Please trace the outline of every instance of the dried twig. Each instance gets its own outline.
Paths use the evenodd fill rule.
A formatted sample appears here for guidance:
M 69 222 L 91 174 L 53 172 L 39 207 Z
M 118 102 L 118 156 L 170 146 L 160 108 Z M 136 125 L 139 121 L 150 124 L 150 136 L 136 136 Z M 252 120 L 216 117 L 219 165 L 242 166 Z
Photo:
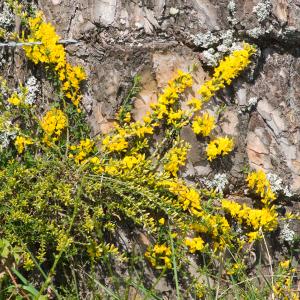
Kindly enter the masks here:
M 274 274 L 272 264 L 273 264 L 268 247 L 264 234 L 261 228 L 260 229 L 261 234 L 263 238 L 263 239 L 267 254 L 269 262 L 270 269 L 270 273 L 271 277 L 272 289 L 274 286 Z M 274 293 L 272 290 L 271 297 L 272 300 L 275 299 Z
M 38 45 L 42 45 L 43 43 L 39 41 L 35 42 L 21 42 L 9 41 L 11 42 L 4 43 L 0 43 L 0 47 L 12 47 L 12 48 L 16 47 L 29 46 Z M 58 44 L 77 44 L 81 42 L 73 39 L 65 39 L 63 40 L 58 41 Z
M 16 288 L 17 292 L 21 294 L 24 298 L 25 299 L 30 300 L 27 294 L 21 289 L 19 287 L 18 283 L 17 283 L 15 278 L 7 266 L 4 266 L 4 268 L 7 273 L 11 279 L 13 283 Z

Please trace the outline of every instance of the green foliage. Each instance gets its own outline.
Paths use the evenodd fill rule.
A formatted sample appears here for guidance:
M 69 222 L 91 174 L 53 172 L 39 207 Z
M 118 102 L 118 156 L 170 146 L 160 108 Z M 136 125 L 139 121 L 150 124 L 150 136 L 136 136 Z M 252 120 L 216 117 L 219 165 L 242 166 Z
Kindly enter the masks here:
M 294 297 L 292 290 L 294 266 L 286 262 L 274 269 L 270 266 L 271 280 L 265 279 L 264 289 L 258 289 L 259 284 L 248 278 L 251 267 L 247 265 L 247 257 L 257 243 L 262 243 L 277 228 L 279 217 L 274 202 L 276 198 L 264 173 L 247 171 L 249 185 L 256 199 L 255 208 L 224 200 L 222 193 L 204 186 L 188 183 L 180 177 L 190 146 L 180 138 L 182 128 L 193 124 L 195 113 L 202 113 L 197 134 L 204 133 L 208 159 L 219 159 L 233 151 L 233 141 L 228 137 L 209 137 L 215 126 L 213 118 L 205 118 L 204 105 L 220 89 L 231 82 L 249 63 L 255 49 L 248 44 L 220 63 L 213 76 L 199 91 L 200 99 L 193 98 L 188 101 L 188 109 L 182 109 L 181 104 L 193 82 L 192 74 L 179 71 L 160 95 L 143 121 L 132 121 L 133 98 L 140 92 L 140 77 L 136 76 L 131 89 L 120 110 L 117 124 L 110 134 L 92 139 L 85 115 L 78 106 L 81 96 L 79 88 L 85 75 L 82 69 L 67 64 L 63 47 L 51 42 L 35 48 L 25 47 L 25 54 L 40 68 L 43 61 L 56 91 L 55 99 L 45 111 L 35 104 L 25 102 L 28 92 L 21 84 L 18 90 L 10 90 L 3 79 L 0 100 L 0 245 L 0 295 L 7 298 L 44 299 L 54 297 L 58 299 L 102 299 L 104 295 L 111 299 L 128 299 L 132 287 L 146 299 L 161 299 L 162 295 L 155 288 L 164 277 L 173 285 L 177 299 L 226 299 L 235 298 L 255 299 L 270 296 Z M 54 40 L 59 38 L 51 25 L 42 21 L 42 15 L 33 16 L 26 23 L 29 37 L 35 37 L 45 30 Z M 290 215 L 286 219 L 297 218 Z M 53 52 L 58 55 L 50 57 Z

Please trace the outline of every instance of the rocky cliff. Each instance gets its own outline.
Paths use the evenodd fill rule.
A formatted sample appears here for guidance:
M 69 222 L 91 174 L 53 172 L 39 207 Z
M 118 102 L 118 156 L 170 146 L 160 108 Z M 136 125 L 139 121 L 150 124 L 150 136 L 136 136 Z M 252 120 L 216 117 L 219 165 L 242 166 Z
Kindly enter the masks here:
M 210 76 L 212 69 L 220 59 L 238 47 L 244 41 L 256 45 L 258 50 L 251 67 L 228 88 L 217 95 L 211 102 L 211 112 L 219 118 L 217 132 L 231 136 L 235 139 L 235 151 L 229 160 L 222 164 L 214 164 L 208 163 L 200 144 L 192 130 L 188 128 L 182 129 L 182 136 L 193 146 L 188 159 L 188 164 L 182 175 L 188 180 L 201 181 L 204 177 L 216 180 L 226 174 L 229 181 L 228 191 L 244 190 L 243 169 L 264 169 L 268 174 L 274 188 L 286 197 L 286 206 L 299 213 L 300 174 L 300 0 L 292 0 L 155 0 L 36 0 L 34 5 L 45 14 L 47 20 L 55 26 L 62 39 L 78 41 L 65 46 L 72 63 L 84 66 L 88 76 L 84 89 L 83 106 L 87 113 L 93 135 L 111 130 L 116 114 L 131 87 L 134 76 L 141 75 L 141 91 L 134 101 L 134 119 L 139 120 L 150 108 L 150 104 L 156 102 L 158 94 L 178 69 L 188 70 L 196 65 L 194 75 L 198 88 Z M 31 64 L 24 64 L 24 55 L 21 49 L 13 48 L 2 48 L 0 52 L 0 71 L 12 80 L 25 82 L 32 70 Z M 51 99 L 51 88 L 46 80 L 41 82 L 41 94 L 43 99 Z M 16 32 L 20 30 L 20 21 L 17 17 L 14 23 Z M 292 228 L 300 233 L 300 224 L 295 223 Z M 190 93 L 196 95 L 197 88 Z M 4 2 L 0 0 L 0 8 Z
M 227 1 L 189 0 L 180 1 L 156 0 L 131 1 L 127 0 L 91 0 L 87 1 L 73 0 L 41 0 L 36 4 L 56 27 L 63 39 L 71 38 L 77 40 L 78 44 L 68 46 L 67 50 L 74 62 L 82 64 L 86 68 L 89 78 L 85 91 L 84 102 L 94 133 L 109 131 L 116 112 L 129 89 L 133 76 L 139 74 L 142 78 L 142 91 L 135 101 L 135 116 L 137 120 L 149 108 L 149 104 L 156 101 L 157 94 L 178 67 L 186 70 L 194 64 L 198 65 L 196 76 L 199 86 L 208 77 L 210 69 L 216 62 L 239 42 L 246 41 L 258 45 L 259 52 L 250 72 L 235 82 L 231 88 L 214 99 L 214 105 L 226 105 L 226 109 L 221 118 L 220 131 L 235 137 L 237 147 L 231 166 L 221 166 L 235 178 L 239 178 L 241 169 L 249 164 L 253 168 L 262 168 L 281 177 L 291 188 L 293 192 L 300 192 L 300 131 L 299 127 L 300 109 L 300 2 L 296 0 Z M 190 156 L 191 163 L 186 174 L 198 176 L 210 174 L 214 171 L 195 150 Z M 188 129 L 182 134 L 197 147 L 197 141 Z

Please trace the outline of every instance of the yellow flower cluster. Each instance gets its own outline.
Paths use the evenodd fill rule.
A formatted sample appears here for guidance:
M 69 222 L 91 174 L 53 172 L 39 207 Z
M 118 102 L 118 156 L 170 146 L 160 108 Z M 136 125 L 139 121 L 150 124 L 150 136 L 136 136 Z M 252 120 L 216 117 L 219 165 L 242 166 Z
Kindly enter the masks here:
M 184 145 L 180 147 L 173 147 L 169 150 L 165 156 L 165 158 L 167 162 L 168 163 L 164 164 L 164 169 L 167 173 L 173 175 L 171 176 L 177 177 L 177 174 L 179 170 L 180 166 L 184 166 L 186 161 L 188 149 L 189 149 L 189 145 Z
M 235 78 L 251 63 L 250 59 L 252 55 L 256 52 L 256 49 L 252 46 L 246 43 L 245 42 L 243 49 L 233 51 L 233 53 L 224 59 L 220 61 L 219 66 L 215 68 L 214 73 L 212 79 L 204 83 L 201 87 L 198 92 L 200 94 L 203 101 L 209 101 L 216 93 L 216 92 L 225 87 L 225 84 L 229 85 L 232 81 Z
M 81 67 L 69 65 L 66 60 L 66 54 L 64 48 L 61 44 L 58 44 L 60 38 L 57 34 L 54 27 L 49 23 L 44 23 L 42 13 L 38 13 L 36 17 L 29 19 L 28 24 L 29 22 L 30 36 L 23 42 L 41 42 L 41 45 L 25 46 L 23 47 L 25 51 L 26 56 L 36 64 L 43 63 L 53 67 L 61 83 L 64 95 L 77 107 L 81 98 L 80 89 L 80 83 L 87 77 L 84 71 Z
M 158 221 L 158 222 L 160 225 L 164 225 L 165 223 L 165 218 L 160 218 Z
M 207 239 L 210 238 L 212 242 L 212 246 L 214 251 L 219 250 L 217 249 L 223 250 L 226 245 L 229 241 L 231 236 L 230 233 L 231 229 L 227 220 L 224 216 L 219 215 L 215 215 L 208 213 L 203 213 L 201 217 L 201 222 L 192 225 L 192 229 L 202 236 Z
M 69 154 L 69 158 L 74 158 L 74 160 L 77 164 L 84 163 L 88 155 L 93 151 L 95 143 L 90 139 L 84 139 L 86 140 L 81 140 L 79 144 L 70 146 L 70 150 L 73 152 Z M 92 163 L 96 163 L 95 162 L 96 157 L 92 162 Z
M 192 108 L 193 112 L 197 112 L 197 111 L 201 110 L 203 103 L 200 99 L 195 98 L 191 98 L 193 99 L 190 99 L 187 103 L 188 106 Z
M 134 156 L 126 156 L 120 161 L 121 165 L 119 166 L 123 169 L 130 170 L 134 168 L 135 166 L 140 164 L 141 162 L 145 160 L 145 155 L 143 154 L 138 154 Z
M 111 159 L 105 164 L 103 164 L 98 171 L 99 174 L 99 172 L 103 172 L 112 176 L 120 175 L 126 175 L 127 177 L 131 175 L 135 176 L 133 172 L 134 169 L 137 168 L 140 170 L 143 169 L 144 166 L 146 162 L 145 158 L 145 154 L 140 154 L 138 153 L 134 155 L 128 155 L 123 158 L 119 160 L 115 159 Z
M 56 33 L 54 26 L 49 23 L 45 23 L 43 20 L 43 15 L 40 11 L 35 17 L 28 20 L 29 28 L 31 32 L 30 37 L 25 42 L 41 42 L 41 45 L 24 46 L 25 54 L 30 59 L 36 64 L 40 63 L 53 64 L 57 70 L 65 65 L 65 60 L 66 56 L 63 45 L 58 44 L 60 37 Z
M 276 280 L 272 288 L 273 292 L 275 295 L 276 299 L 289 300 L 299 300 L 299 295 L 298 291 L 294 290 L 293 289 L 293 277 L 295 276 L 296 270 L 296 269 L 291 266 L 291 264 L 290 260 L 286 260 L 279 263 L 279 270 L 278 274 L 275 278 Z
M 120 135 L 111 135 L 113 136 L 107 135 L 102 142 L 102 150 L 104 151 L 115 152 L 113 151 L 119 152 L 124 151 L 127 149 L 128 145 L 128 143 L 125 138 L 125 135 L 124 135 L 118 134 Z
M 230 275 L 235 275 L 239 273 L 244 272 L 246 268 L 246 265 L 242 262 L 236 262 L 232 264 L 229 264 L 229 265 L 226 269 L 227 274 Z
M 246 180 L 247 180 L 249 188 L 255 191 L 255 193 L 259 195 L 262 199 L 261 198 L 262 203 L 267 205 L 269 204 L 276 199 L 276 194 L 272 191 L 270 183 L 266 176 L 266 174 L 261 170 L 258 171 L 249 173 Z
M 161 269 L 166 268 L 171 269 L 172 265 L 170 257 L 172 253 L 170 247 L 166 246 L 165 244 L 161 244 L 161 245 L 156 244 L 153 248 L 150 248 L 146 251 L 145 256 L 150 262 L 152 266 L 158 268 L 156 269 Z
M 15 106 L 18 106 L 22 104 L 23 102 L 24 104 L 24 99 L 23 97 L 19 97 L 21 96 L 16 92 L 15 92 L 10 96 L 12 97 L 9 97 L 7 101 L 11 104 Z
M 171 108 L 168 115 L 167 124 L 171 124 L 175 126 L 179 126 L 181 123 L 182 117 L 185 116 L 185 112 L 184 111 L 180 109 L 176 111 L 175 111 Z
M 287 261 L 281 261 L 279 265 L 280 265 L 280 267 L 284 269 L 288 269 L 290 265 L 290 260 L 285 260 Z
M 54 108 L 53 108 L 47 112 L 43 117 L 40 123 L 41 126 L 45 133 L 44 141 L 48 144 L 50 138 L 52 141 L 56 141 L 60 136 L 62 133 L 63 129 L 67 127 L 68 123 L 68 119 L 64 112 L 58 109 Z
M 231 217 L 243 225 L 250 226 L 253 230 L 257 231 L 261 229 L 268 231 L 272 231 L 276 229 L 278 225 L 278 215 L 273 208 L 271 209 L 267 208 L 257 209 L 253 209 L 249 207 L 245 204 L 241 205 L 233 201 L 227 200 L 222 200 L 222 207 L 226 212 L 230 213 Z M 252 232 L 249 236 L 251 239 L 255 239 L 259 235 Z
M 130 123 L 132 119 L 131 113 L 129 112 L 127 112 L 124 118 L 124 122 L 126 123 Z M 119 113 L 120 115 L 121 110 Z
M 154 131 L 153 127 L 147 123 L 143 124 L 138 121 L 137 122 L 133 122 L 129 124 L 124 124 L 122 127 L 118 124 L 114 124 L 115 130 L 112 134 L 105 137 L 102 142 L 102 150 L 110 152 L 123 152 L 127 150 L 129 145 L 129 139 L 133 140 L 134 138 L 143 139 L 143 146 L 142 148 L 147 146 L 147 139 L 145 139 L 146 135 L 153 135 Z M 134 152 L 134 146 L 132 145 L 130 146 L 131 152 Z M 142 143 L 138 143 L 140 147 Z
M 82 67 L 78 66 L 73 66 L 68 63 L 66 63 L 65 67 L 59 70 L 59 78 L 62 83 L 62 90 L 63 90 L 66 97 L 67 98 L 76 106 L 78 106 L 82 96 L 80 93 L 80 85 L 82 81 L 86 79 L 86 75 Z
M 248 232 L 247 234 L 248 238 L 248 242 L 250 243 L 254 241 L 262 238 L 262 235 L 260 231 L 255 231 L 251 232 Z
M 200 195 L 197 190 L 191 187 L 188 187 L 185 183 L 178 181 L 165 180 L 157 184 L 160 186 L 166 187 L 170 192 L 178 197 L 178 200 L 181 206 L 184 211 L 188 210 L 192 215 L 197 216 L 202 216 L 202 212 L 200 204 L 201 199 Z
M 33 141 L 29 138 L 24 137 L 22 136 L 18 136 L 15 141 L 15 146 L 19 154 L 23 153 L 25 148 L 26 148 L 27 145 L 29 145 L 33 144 Z
M 191 75 L 180 70 L 178 72 L 174 79 L 168 82 L 168 86 L 158 98 L 158 104 L 151 104 L 152 112 L 147 114 L 143 119 L 144 123 L 138 121 L 130 123 L 126 122 L 121 127 L 119 124 L 115 124 L 115 132 L 111 135 L 105 137 L 102 142 L 102 150 L 110 152 L 125 152 L 129 146 L 129 141 L 136 137 L 140 139 L 146 137 L 146 135 L 154 135 L 154 129 L 159 126 L 158 121 L 166 120 L 167 125 L 172 125 L 176 127 L 181 127 L 188 123 L 184 121 L 186 116 L 184 111 L 180 109 L 174 110 L 175 105 L 178 101 L 181 93 L 182 93 L 188 88 L 192 86 L 193 81 Z M 146 139 L 138 143 L 137 148 L 145 148 L 148 144 Z M 133 150 L 135 146 L 131 145 L 130 149 Z
M 112 254 L 115 255 L 119 254 L 119 249 L 114 245 L 110 243 L 106 243 L 96 244 L 95 242 L 88 245 L 87 250 L 87 251 L 89 255 L 92 259 L 98 259 L 103 256 L 108 254 Z
M 233 150 L 234 144 L 232 139 L 227 137 L 220 137 L 211 141 L 210 142 L 207 147 L 206 150 L 208 160 L 211 161 L 219 156 L 223 156 L 228 154 Z
M 188 102 L 188 105 L 192 107 L 194 112 L 200 110 L 202 106 L 202 101 L 206 102 L 210 100 L 216 93 L 218 91 L 231 83 L 233 79 L 237 77 L 250 63 L 250 58 L 256 51 L 254 47 L 246 43 L 244 43 L 243 49 L 233 51 L 233 53 L 224 59 L 220 61 L 219 66 L 215 69 L 211 80 L 205 82 L 201 87 L 198 92 L 201 96 L 201 100 L 194 98 Z M 219 156 L 223 156 L 229 154 L 233 149 L 233 140 L 227 137 L 219 137 L 209 143 L 206 149 L 208 161 L 211 161 Z M 215 121 L 213 116 L 211 116 L 206 112 L 200 117 L 195 117 L 192 123 L 192 128 L 195 133 L 207 137 L 215 127 Z
M 194 118 L 194 120 L 192 124 L 192 128 L 195 134 L 199 134 L 205 137 L 207 137 L 215 127 L 215 120 L 214 116 L 212 116 L 207 112 L 205 112 L 202 116 L 198 116 Z
M 128 137 L 132 136 L 136 136 L 140 138 L 143 138 L 146 134 L 151 135 L 154 133 L 153 129 L 150 125 L 146 124 L 145 125 L 138 121 L 130 124 L 127 129 L 127 135 Z
M 201 237 L 197 237 L 195 238 L 191 238 L 193 239 L 188 238 L 184 240 L 185 245 L 189 248 L 189 252 L 191 253 L 195 253 L 197 251 L 202 251 L 204 249 L 205 245 L 205 244 L 202 238 Z
M 166 119 L 168 124 L 175 126 L 183 126 L 182 120 L 185 116 L 184 112 L 179 109 L 174 111 L 174 104 L 178 102 L 180 94 L 184 92 L 184 90 L 193 85 L 192 76 L 179 70 L 178 73 L 173 80 L 169 81 L 168 85 L 158 99 L 158 104 L 151 104 L 152 113 L 148 113 L 144 118 L 144 124 L 138 121 L 129 124 L 125 124 L 121 127 L 117 124 L 115 124 L 115 131 L 114 135 L 105 137 L 102 143 L 104 151 L 115 152 L 120 152 L 125 151 L 128 147 L 128 142 L 129 138 L 135 138 L 133 137 L 143 138 L 147 135 L 153 135 L 155 126 L 156 127 L 160 125 L 156 121 Z
M 193 82 L 192 76 L 188 73 L 178 70 L 178 72 L 174 79 L 168 82 L 168 86 L 164 90 L 162 94 L 158 98 L 158 104 L 152 104 L 151 107 L 153 111 L 152 116 L 153 119 L 157 119 L 159 120 L 163 119 L 167 119 L 169 124 L 179 125 L 181 120 L 184 115 L 183 111 L 179 110 L 175 111 L 173 110 L 174 104 L 178 102 L 181 93 L 182 93 L 188 88 L 192 86 Z

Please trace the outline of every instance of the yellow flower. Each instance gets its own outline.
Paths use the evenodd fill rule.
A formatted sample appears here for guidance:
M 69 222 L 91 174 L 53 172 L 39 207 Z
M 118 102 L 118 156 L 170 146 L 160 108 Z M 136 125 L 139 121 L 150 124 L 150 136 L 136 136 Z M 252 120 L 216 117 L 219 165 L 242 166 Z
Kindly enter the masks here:
M 235 202 L 223 199 L 222 202 L 222 208 L 230 212 L 233 218 L 234 217 L 238 216 L 242 206 L 239 204 Z
M 104 167 L 106 168 L 104 169 L 105 173 L 109 174 L 110 175 L 117 175 L 121 172 L 120 171 L 116 166 L 109 165 Z
M 93 151 L 95 143 L 90 139 L 84 139 L 86 140 L 81 140 L 79 144 L 77 145 L 72 145 L 70 146 L 70 150 L 76 152 L 73 154 L 71 154 L 70 158 L 74 158 L 74 161 L 78 164 L 86 162 L 85 160 L 92 151 Z M 89 161 L 94 164 L 99 164 L 100 162 L 99 158 L 98 157 L 94 157 L 89 160 Z
M 33 144 L 33 142 L 30 138 L 26 138 L 22 136 L 18 136 L 15 141 L 15 145 L 19 154 L 23 153 L 26 146 L 27 145 Z
M 245 265 L 241 262 L 237 262 L 235 263 L 232 265 L 231 265 L 230 269 L 227 270 L 227 274 L 229 275 L 233 275 L 238 273 L 239 272 L 244 270 L 245 269 Z
M 151 117 L 148 115 L 147 115 L 143 117 L 143 122 L 144 120 L 145 124 L 147 124 L 151 123 Z
M 129 123 L 131 120 L 131 113 L 129 112 L 127 112 L 124 119 L 124 122 Z
M 189 210 L 192 215 L 197 216 L 202 216 L 201 208 L 200 203 L 201 198 L 200 195 L 197 190 L 191 187 L 188 187 L 186 184 L 176 180 L 172 181 L 171 180 L 167 180 L 165 181 L 159 182 L 159 186 L 165 187 L 166 188 L 172 193 L 177 196 L 178 196 L 178 200 L 181 206 L 184 211 Z
M 222 200 L 222 206 L 224 210 L 230 213 L 233 218 L 237 220 L 241 224 L 243 224 L 252 227 L 256 232 L 261 228 L 267 231 L 272 231 L 277 228 L 278 222 L 278 217 L 277 219 L 278 214 L 272 209 L 267 208 L 257 209 L 253 209 L 249 207 L 245 204 L 242 206 L 232 201 L 226 200 Z M 248 235 L 251 241 L 259 237 L 258 233 L 253 232 Z
M 136 155 L 138 156 L 125 156 L 121 162 L 121 167 L 125 169 L 131 170 L 132 169 L 143 160 L 145 159 L 145 156 L 140 154 Z
M 288 260 L 280 262 L 280 267 L 282 267 L 284 269 L 288 269 L 290 265 L 290 260 Z
M 233 141 L 233 140 L 227 137 L 220 137 L 214 140 L 209 143 L 206 149 L 207 156 L 209 161 L 211 161 L 221 155 L 222 156 L 229 154 L 232 151 L 234 146 Z
M 14 94 L 13 92 L 13 94 L 10 98 L 9 97 L 7 101 L 11 104 L 17 106 L 19 106 L 22 102 L 22 100 L 20 96 L 15 92 Z
M 201 100 L 196 98 L 194 98 L 190 99 L 187 103 L 187 105 L 192 107 L 194 111 L 198 111 L 201 110 L 203 104 Z
M 164 170 L 169 173 L 173 175 L 171 176 L 177 177 L 177 174 L 179 170 L 180 166 L 184 166 L 187 157 L 187 153 L 189 148 L 189 145 L 184 145 L 180 147 L 174 147 L 169 150 L 165 156 L 167 162 L 164 166 Z
M 173 104 L 178 97 L 178 92 L 175 84 L 168 84 L 170 85 L 166 87 L 163 94 L 160 99 L 160 102 L 166 104 Z
M 100 159 L 98 157 L 94 157 L 90 159 L 90 162 L 96 165 L 99 165 L 100 163 Z
M 215 120 L 214 116 L 212 116 L 207 112 L 205 112 L 201 117 L 197 116 L 194 120 L 192 124 L 192 128 L 195 134 L 199 134 L 205 137 L 208 136 L 215 127 Z
M 38 14 L 35 18 L 29 18 L 29 25 L 31 32 L 30 41 L 41 41 L 42 45 L 26 46 L 23 47 L 28 58 L 30 58 L 36 65 L 40 62 L 45 63 L 55 64 L 56 66 L 58 60 L 65 60 L 65 53 L 64 49 L 62 45 L 57 43 L 59 41 L 60 37 L 56 34 L 55 29 L 50 23 L 45 23 L 42 18 L 42 14 Z
M 277 198 L 276 197 L 275 193 L 271 190 L 271 185 L 265 173 L 261 170 L 258 170 L 260 171 L 250 173 L 247 177 L 248 184 L 249 188 L 255 191 L 262 199 L 262 203 L 268 205 Z
M 171 109 L 174 104 L 178 102 L 179 96 L 182 93 L 188 88 L 192 86 L 193 82 L 192 77 L 189 73 L 186 73 L 180 70 L 178 70 L 176 75 L 173 80 L 169 81 L 167 86 L 164 90 L 162 94 L 158 98 L 158 104 L 150 104 L 153 111 L 151 118 L 153 119 L 157 118 L 159 120 L 164 118 L 164 116 L 171 115 L 171 120 L 170 118 L 169 124 L 173 124 L 175 120 L 180 119 L 183 113 L 179 111 L 175 112 Z
M 115 175 L 118 173 L 121 174 L 132 174 L 134 169 L 137 168 L 142 168 L 145 164 L 146 160 L 145 159 L 145 154 L 136 153 L 135 155 L 127 155 L 122 159 L 119 160 L 115 159 L 110 159 L 105 169 L 108 174 Z
M 49 23 L 43 22 L 43 13 L 39 13 L 33 18 L 29 18 L 29 24 L 30 34 L 27 40 L 23 42 L 33 42 L 40 41 L 41 45 L 23 46 L 26 56 L 36 64 L 41 63 L 47 64 L 53 66 L 54 70 L 57 74 L 58 79 L 61 81 L 62 90 L 64 93 L 65 97 L 72 101 L 75 106 L 78 106 L 82 96 L 80 93 L 80 83 L 86 79 L 86 75 L 82 67 L 69 65 L 66 60 L 66 54 L 63 45 L 59 44 L 60 37 L 56 32 L 54 27 Z
M 172 233 L 171 236 L 172 239 L 174 239 L 179 235 L 176 233 Z
M 165 219 L 163 218 L 159 219 L 158 221 L 160 225 L 164 225 L 165 223 Z
M 250 243 L 261 238 L 261 233 L 260 235 L 259 231 L 253 231 L 255 232 L 251 232 L 247 233 L 248 238 L 249 238 L 248 242 Z
M 189 250 L 189 252 L 194 253 L 197 251 L 200 251 L 204 249 L 204 242 L 202 238 L 201 237 L 197 237 L 197 238 L 190 239 L 186 239 L 185 241 L 185 245 L 188 246 Z
M 61 134 L 63 129 L 67 127 L 68 123 L 68 121 L 67 117 L 64 112 L 58 109 L 54 108 L 53 108 L 47 112 L 42 119 L 40 124 L 46 135 L 46 140 L 50 137 L 55 136 L 58 138 Z
M 184 115 L 184 112 L 182 110 L 174 111 L 172 110 L 174 109 L 171 109 L 168 115 L 168 119 L 167 122 L 168 124 L 172 124 L 176 125 L 178 120 L 179 122 Z
M 146 251 L 145 256 L 150 262 L 152 266 L 157 268 L 158 269 L 166 268 L 171 269 L 172 265 L 170 257 L 172 253 L 170 248 L 164 244 L 158 245 L 160 244 L 156 244 L 152 249 L 150 248 Z
M 115 152 L 121 152 L 127 149 L 128 145 L 128 143 L 124 137 L 120 135 L 115 135 L 111 136 L 106 136 L 102 142 L 104 152 L 105 151 L 107 150 L 111 152 L 117 151 Z
M 146 133 L 147 134 L 153 134 L 153 128 L 148 126 L 140 126 L 142 127 L 137 127 L 133 133 L 131 134 L 136 135 L 139 137 L 144 137 Z
M 244 48 L 240 50 L 236 50 L 229 56 L 220 61 L 219 66 L 215 68 L 214 73 L 212 79 L 204 83 L 201 87 L 198 92 L 200 94 L 203 101 L 208 101 L 213 96 L 214 96 L 217 91 L 225 87 L 225 84 L 229 85 L 233 79 L 237 77 L 250 63 L 250 58 L 256 51 L 254 47 L 244 42 Z

